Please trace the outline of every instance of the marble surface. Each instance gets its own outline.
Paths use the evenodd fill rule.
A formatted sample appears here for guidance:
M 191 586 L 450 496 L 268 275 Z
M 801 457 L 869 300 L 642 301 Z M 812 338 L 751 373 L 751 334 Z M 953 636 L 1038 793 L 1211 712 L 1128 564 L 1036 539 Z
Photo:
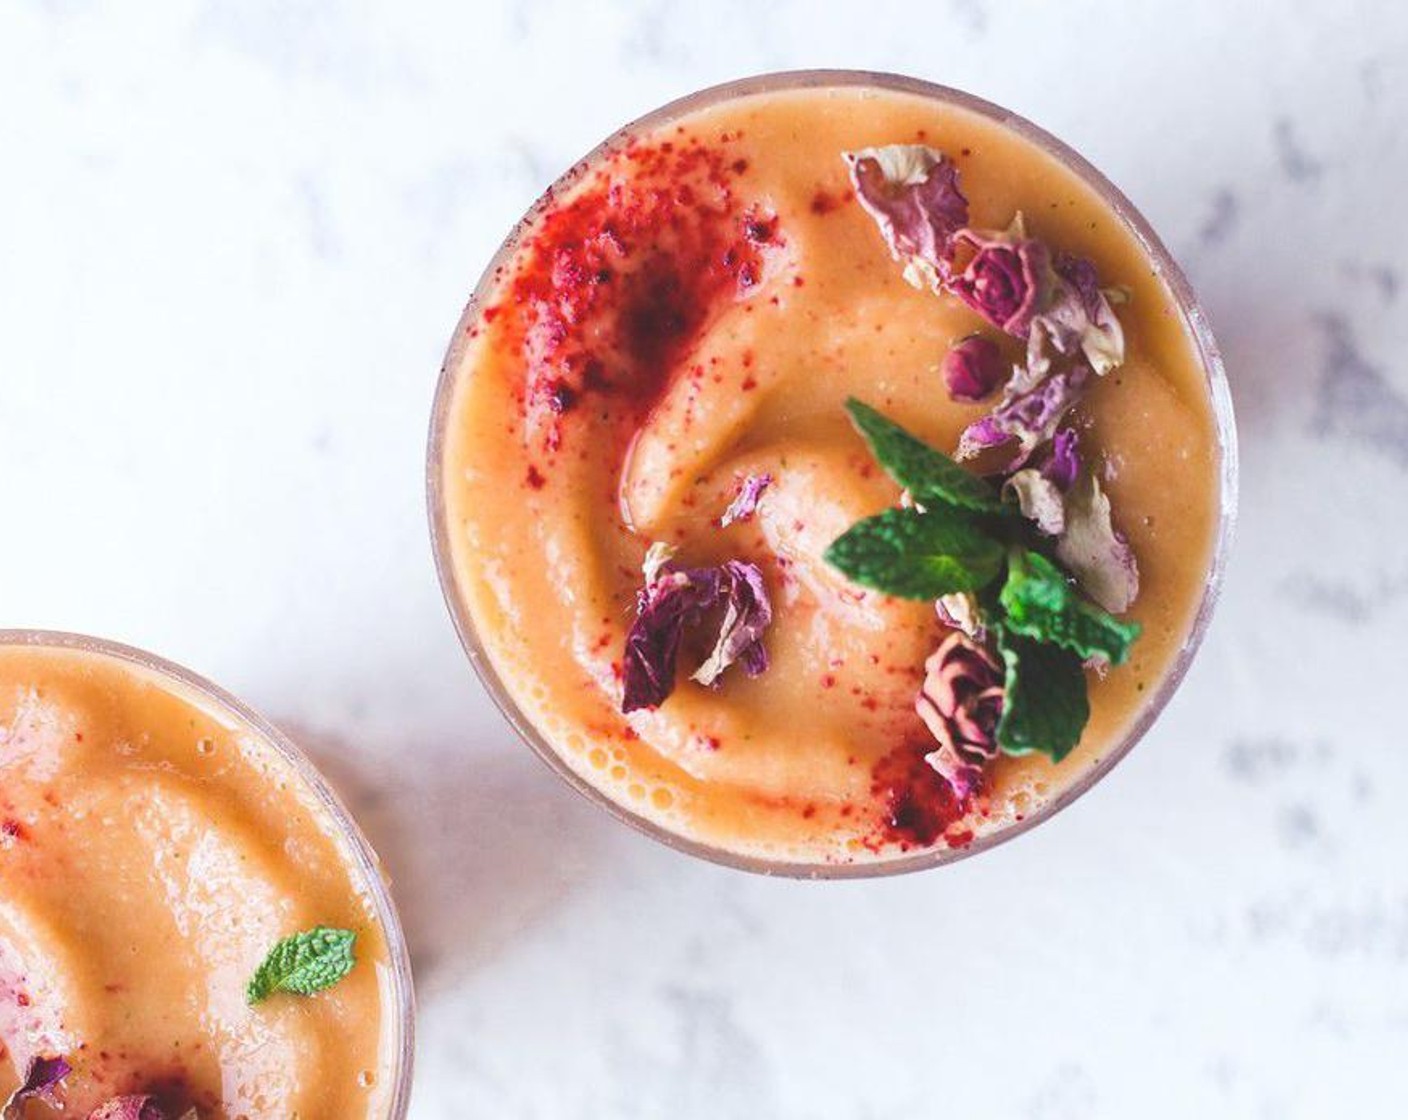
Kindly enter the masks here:
M 1371 2 L 1002 4 L 980 0 L 843 3 L 329 3 L 322 0 L 146 0 L 141 4 L 0 2 L 0 620 L 96 632 L 153 648 L 219 679 L 296 734 L 345 790 L 392 868 L 416 958 L 423 1011 L 414 1118 L 874 1118 L 904 1116 L 1305 1118 L 1394 1112 L 1408 1090 L 1408 827 L 1400 633 L 1408 624 L 1408 233 L 1399 196 L 1408 175 L 1408 8 Z M 821 885 L 766 881 L 685 859 L 628 832 L 574 796 L 512 739 L 461 656 L 432 573 L 421 491 L 425 424 L 440 353 L 468 290 L 507 227 L 556 173 L 623 121 L 677 94 L 743 73 L 811 64 L 895 69 L 965 87 L 1024 113 L 1079 147 L 1141 206 L 1191 273 L 1226 354 L 1243 443 L 1242 523 L 1221 611 L 1185 687 L 1142 746 L 1077 807 L 1015 843 L 950 869 L 885 882 Z

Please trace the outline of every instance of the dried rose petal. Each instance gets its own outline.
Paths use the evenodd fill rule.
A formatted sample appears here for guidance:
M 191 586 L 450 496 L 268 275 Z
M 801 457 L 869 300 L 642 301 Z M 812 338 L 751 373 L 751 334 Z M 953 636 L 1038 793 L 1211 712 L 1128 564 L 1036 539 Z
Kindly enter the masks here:
M 1064 532 L 1056 546 L 1057 557 L 1071 574 L 1083 592 L 1107 611 L 1118 614 L 1128 609 L 1138 595 L 1139 577 L 1135 556 L 1126 539 L 1112 527 L 1110 501 L 1092 472 L 1087 472 L 1066 497 L 1066 522 Z
M 113 1099 L 100 1106 L 89 1114 L 88 1120 L 166 1120 L 164 1111 L 150 1095 L 128 1095 Z
M 1065 493 L 1075 483 L 1081 468 L 1075 431 L 1068 428 L 1057 432 L 1048 446 L 1040 467 L 1027 467 L 1017 471 L 1003 483 L 1003 495 L 1015 499 L 1023 515 L 1035 522 L 1040 531 L 1050 536 L 1059 536 L 1066 530 Z
M 1074 484 L 1080 473 L 1081 467 L 1077 434 L 1073 429 L 1067 428 L 1058 431 L 1053 438 L 1048 455 L 1040 467 L 1042 475 L 1063 491 L 1069 490 Z
M 936 615 L 944 625 L 962 632 L 969 637 L 981 641 L 986 633 L 981 612 L 976 596 L 969 592 L 955 592 L 940 597 L 935 603 Z
M 1125 349 L 1123 330 L 1107 296 L 1099 287 L 1096 270 L 1088 259 L 1058 253 L 1053 268 L 1055 279 L 1048 302 L 1032 320 L 1028 340 L 1028 360 L 1024 377 L 1029 382 L 1039 381 L 1050 369 L 1052 352 L 1068 358 L 1081 353 L 1097 375 L 1102 375 L 1122 363 Z
M 647 556 L 647 575 L 653 575 L 639 594 L 637 616 L 628 632 L 623 660 L 623 713 L 659 706 L 673 692 L 680 645 L 686 629 L 699 625 L 710 610 L 722 603 L 726 609 L 713 650 L 695 677 L 711 685 L 730 664 L 740 660 L 747 675 L 755 676 L 766 670 L 769 662 L 760 637 L 771 620 L 771 609 L 760 570 L 751 564 L 735 560 L 714 568 L 674 569 L 666 556 L 653 549 Z
M 72 1070 L 70 1063 L 62 1056 L 35 1056 L 28 1064 L 23 1082 L 13 1093 L 0 1111 L 0 1120 L 20 1120 L 25 1110 L 25 1102 L 34 1098 L 49 1099 L 52 1092 Z
M 975 251 L 964 271 L 950 280 L 949 290 L 994 325 L 1017 338 L 1026 339 L 1037 312 L 1045 305 L 1053 280 L 1049 253 L 1044 243 L 1024 236 L 1020 216 L 1006 232 L 990 232 L 962 229 L 954 237 L 955 245 L 970 245 Z
M 859 203 L 877 223 L 894 258 L 905 263 L 905 277 L 918 288 L 926 284 L 938 291 L 949 270 L 954 233 L 968 223 L 968 203 L 958 187 L 956 166 L 943 153 L 923 145 L 892 145 L 843 153 Z
M 1007 373 L 999 347 L 990 339 L 975 335 L 965 339 L 948 351 L 941 366 L 941 372 L 950 398 L 962 402 L 977 402 L 987 397 L 1000 385 Z
M 772 618 L 771 604 L 760 571 L 754 564 L 738 561 L 729 561 L 723 567 L 725 577 L 723 581 L 726 610 L 715 645 L 706 660 L 693 675 L 692 679 L 707 686 L 715 686 L 720 676 L 729 665 L 741 660 L 745 673 L 751 677 L 758 676 L 768 668 L 768 658 L 761 639 Z
M 623 664 L 623 712 L 656 707 L 673 691 L 679 647 L 685 628 L 718 600 L 720 575 L 717 568 L 667 571 L 661 574 L 641 592 L 637 616 L 627 636 Z
M 759 475 L 749 473 L 740 484 L 736 494 L 720 519 L 719 526 L 726 527 L 734 522 L 748 520 L 755 514 L 760 496 L 774 480 L 772 475 L 767 473 Z
M 981 782 L 985 765 L 997 755 L 996 728 L 1001 716 L 1004 696 L 1002 671 L 985 649 L 958 631 L 950 634 L 925 663 L 926 675 L 915 708 L 940 746 L 924 758 L 952 787 L 959 799 L 966 799 Z
M 1003 483 L 1003 495 L 1015 500 L 1023 515 L 1035 523 L 1039 531 L 1049 536 L 1059 536 L 1065 528 L 1065 504 L 1061 489 L 1038 468 L 1028 467 L 1017 471 Z
M 1017 455 L 1007 466 L 1008 471 L 1023 466 L 1037 448 L 1052 439 L 1061 420 L 1078 399 L 1090 375 L 1089 366 L 1078 364 L 1070 369 L 1053 375 L 1031 390 L 1008 397 L 991 413 L 972 424 L 961 435 L 956 455 L 959 460 L 971 458 L 983 450 L 1016 440 L 1018 447 Z

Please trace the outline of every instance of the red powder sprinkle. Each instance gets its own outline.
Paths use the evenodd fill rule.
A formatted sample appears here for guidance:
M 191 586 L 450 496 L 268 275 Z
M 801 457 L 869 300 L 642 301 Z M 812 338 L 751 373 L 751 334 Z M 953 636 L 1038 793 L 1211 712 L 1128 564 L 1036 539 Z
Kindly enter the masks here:
M 836 679 L 834 675 L 830 674 L 825 674 L 821 680 L 822 686 L 827 689 L 833 688 L 836 683 Z
M 872 793 L 880 801 L 884 811 L 878 839 L 883 843 L 897 844 L 902 850 L 933 845 L 951 826 L 965 815 L 966 806 L 957 800 L 950 786 L 923 759 L 930 746 L 926 743 L 907 744 L 894 749 L 877 763 L 872 773 Z
M 754 215 L 749 217 L 744 224 L 744 232 L 748 240 L 757 243 L 766 243 L 772 240 L 776 232 L 777 220 L 775 216 L 769 217 L 762 217 Z
M 741 384 L 742 391 L 750 391 L 757 388 L 758 383 L 755 377 L 750 374 L 744 380 Z
M 762 255 L 779 242 L 776 216 L 746 205 L 733 190 L 738 161 L 721 148 L 691 139 L 686 143 L 630 141 L 604 162 L 583 188 L 566 201 L 548 200 L 520 250 L 501 308 L 512 315 L 508 344 L 520 348 L 528 370 L 522 398 L 529 429 L 538 431 L 549 446 L 565 414 L 563 386 L 572 393 L 597 392 L 618 398 L 635 417 L 659 395 L 677 358 L 684 353 L 722 300 L 738 297 L 759 283 L 764 275 Z
M 854 197 L 852 192 L 848 190 L 839 197 L 833 195 L 823 189 L 818 189 L 811 200 L 810 208 L 813 213 L 819 215 L 826 215 L 831 213 Z
M 530 464 L 527 470 L 526 479 L 528 486 L 535 490 L 541 490 L 546 483 L 546 479 L 535 465 Z
M 0 825 L 0 839 L 15 841 L 26 839 L 27 833 L 22 823 L 16 820 L 7 818 Z

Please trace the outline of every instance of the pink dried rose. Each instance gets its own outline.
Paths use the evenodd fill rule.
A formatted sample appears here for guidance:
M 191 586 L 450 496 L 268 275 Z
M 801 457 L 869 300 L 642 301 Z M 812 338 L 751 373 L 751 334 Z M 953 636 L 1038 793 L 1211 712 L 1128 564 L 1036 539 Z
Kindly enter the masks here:
M 972 403 L 980 401 L 989 396 L 1003 381 L 1007 372 L 999 347 L 990 339 L 975 334 L 961 341 L 947 353 L 940 369 L 949 395 L 955 401 Z
M 926 675 L 915 708 L 940 746 L 925 756 L 926 762 L 947 781 L 960 801 L 969 797 L 982 781 L 985 766 L 997 755 L 996 729 L 1002 713 L 1004 697 L 1003 674 L 995 660 L 983 647 L 957 631 L 951 633 L 925 662 Z
M 894 258 L 905 264 L 905 278 L 916 287 L 928 286 L 938 291 L 948 274 L 952 255 L 954 234 L 968 223 L 968 203 L 958 186 L 956 165 L 943 153 L 923 145 L 900 144 L 843 153 L 859 203 L 877 223 Z
M 1019 214 L 1008 231 L 994 232 L 962 229 L 954 237 L 955 246 L 969 245 L 975 252 L 962 273 L 949 279 L 949 290 L 990 322 L 1012 336 L 1027 339 L 1034 318 L 1045 305 L 1051 290 L 1054 276 L 1048 250 L 1043 242 L 1026 237 Z

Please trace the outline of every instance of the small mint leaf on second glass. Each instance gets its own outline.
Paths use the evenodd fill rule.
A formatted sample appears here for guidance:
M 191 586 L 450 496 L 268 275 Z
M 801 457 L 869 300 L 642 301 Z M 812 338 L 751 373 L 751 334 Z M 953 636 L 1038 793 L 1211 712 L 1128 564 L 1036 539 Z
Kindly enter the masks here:
M 350 973 L 355 963 L 353 949 L 357 934 L 352 931 L 319 926 L 284 938 L 274 946 L 249 981 L 246 993 L 248 1003 L 254 1005 L 281 991 L 302 995 L 310 995 L 330 988 Z

